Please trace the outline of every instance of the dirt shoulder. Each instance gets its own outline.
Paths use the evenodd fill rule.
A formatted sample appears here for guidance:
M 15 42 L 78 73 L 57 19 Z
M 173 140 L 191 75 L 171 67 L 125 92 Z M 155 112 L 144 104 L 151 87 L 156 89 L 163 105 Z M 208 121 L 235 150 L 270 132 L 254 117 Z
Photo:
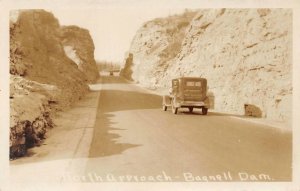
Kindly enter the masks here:
M 26 156 L 10 162 L 11 182 L 15 184 L 18 183 L 18 187 L 21 185 L 27 185 L 31 182 L 35 182 L 35 178 L 39 176 L 39 182 L 51 182 L 56 183 L 63 182 L 66 175 L 70 173 L 78 174 L 84 170 L 85 166 L 85 159 L 88 155 L 91 140 L 92 140 L 93 129 L 96 117 L 98 102 L 100 94 L 100 79 L 98 84 L 90 85 L 90 92 L 76 104 L 66 111 L 57 113 L 54 119 L 56 126 L 47 133 L 47 138 L 40 147 L 36 147 L 29 149 L 28 155 Z

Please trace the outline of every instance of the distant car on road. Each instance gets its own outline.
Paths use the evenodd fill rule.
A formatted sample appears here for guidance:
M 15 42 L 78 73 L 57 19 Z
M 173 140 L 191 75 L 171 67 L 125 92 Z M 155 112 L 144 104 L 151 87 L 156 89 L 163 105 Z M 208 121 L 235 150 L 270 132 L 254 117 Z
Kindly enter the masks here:
M 113 71 L 110 71 L 110 76 L 113 76 Z
M 174 114 L 177 114 L 179 108 L 188 108 L 190 112 L 194 112 L 193 111 L 194 108 L 198 108 L 202 109 L 202 113 L 203 115 L 207 115 L 209 107 L 209 99 L 207 95 L 207 79 L 203 78 L 193 77 L 180 77 L 182 78 L 177 78 L 172 80 L 172 86 L 170 90 L 170 95 L 164 95 L 163 98 L 163 110 L 166 111 L 168 107 L 171 107 Z

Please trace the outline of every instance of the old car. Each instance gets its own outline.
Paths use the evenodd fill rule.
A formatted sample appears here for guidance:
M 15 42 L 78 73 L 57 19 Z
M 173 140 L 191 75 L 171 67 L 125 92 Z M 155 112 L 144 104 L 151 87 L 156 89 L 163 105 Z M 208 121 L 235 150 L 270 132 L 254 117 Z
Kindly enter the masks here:
M 182 78 L 177 78 L 172 80 L 172 86 L 170 89 L 169 94 L 171 95 L 164 95 L 163 98 L 163 110 L 166 111 L 168 107 L 171 107 L 174 114 L 177 114 L 179 108 L 188 108 L 190 112 L 193 112 L 193 109 L 196 108 L 202 109 L 202 113 L 203 115 L 207 115 L 209 107 L 209 99 L 207 95 L 207 79 L 203 78 L 195 77 L 180 77 Z

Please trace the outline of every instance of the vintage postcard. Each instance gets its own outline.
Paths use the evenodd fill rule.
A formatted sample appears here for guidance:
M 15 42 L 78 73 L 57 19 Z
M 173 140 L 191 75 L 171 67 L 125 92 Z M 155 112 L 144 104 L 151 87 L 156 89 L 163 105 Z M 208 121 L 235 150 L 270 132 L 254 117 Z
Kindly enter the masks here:
M 300 190 L 299 179 L 299 132 L 297 119 L 299 104 L 299 36 L 299 1 L 224 1 L 170 0 L 124 1 L 120 0 L 78 1 L 7 1 L 1 0 L 1 103 L 3 110 L 1 114 L 1 160 L 0 191 L 11 190 L 223 190 Z

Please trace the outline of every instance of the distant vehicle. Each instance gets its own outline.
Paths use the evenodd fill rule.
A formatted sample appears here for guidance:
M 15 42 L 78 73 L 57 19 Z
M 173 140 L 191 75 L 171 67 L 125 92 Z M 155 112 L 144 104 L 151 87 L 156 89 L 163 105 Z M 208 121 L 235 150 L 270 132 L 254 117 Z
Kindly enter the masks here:
M 193 77 L 180 77 L 182 78 L 177 78 L 172 80 L 172 86 L 170 90 L 170 95 L 167 95 L 163 96 L 163 110 L 166 111 L 168 107 L 171 107 L 174 114 L 177 114 L 179 108 L 188 108 L 190 112 L 193 112 L 193 109 L 196 108 L 202 109 L 202 113 L 203 115 L 207 115 L 209 106 L 209 99 L 207 95 L 207 79 L 203 78 Z
M 110 71 L 110 76 L 113 76 L 113 71 Z

